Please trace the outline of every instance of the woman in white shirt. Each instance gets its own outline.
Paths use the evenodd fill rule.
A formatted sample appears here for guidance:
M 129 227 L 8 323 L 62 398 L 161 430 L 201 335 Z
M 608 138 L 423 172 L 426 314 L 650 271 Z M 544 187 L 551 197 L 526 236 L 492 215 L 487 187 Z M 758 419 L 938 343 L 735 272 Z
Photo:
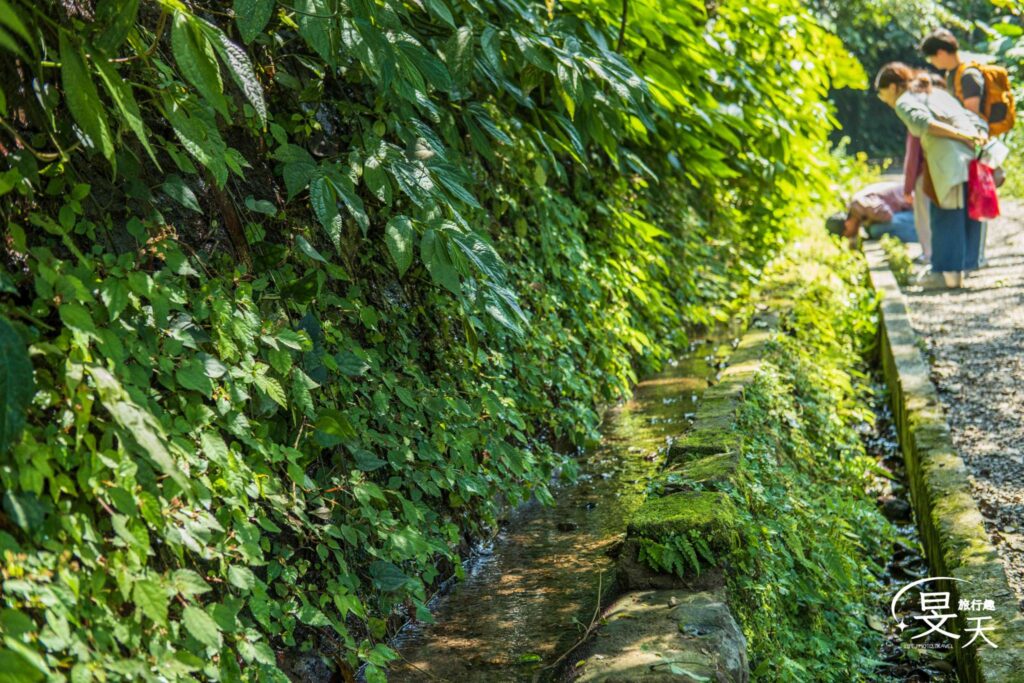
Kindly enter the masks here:
M 987 124 L 982 118 L 970 111 L 943 89 L 910 88 L 918 73 L 906 64 L 894 61 L 882 67 L 875 79 L 875 88 L 880 99 L 893 108 L 911 134 L 921 139 L 928 176 L 925 189 L 932 201 L 930 212 L 932 237 L 931 270 L 916 283 L 926 288 L 946 287 L 955 288 L 962 286 L 964 271 L 978 267 L 981 232 L 981 222 L 970 219 L 967 213 L 967 184 L 969 165 L 975 154 L 975 145 L 983 144 L 987 138 Z

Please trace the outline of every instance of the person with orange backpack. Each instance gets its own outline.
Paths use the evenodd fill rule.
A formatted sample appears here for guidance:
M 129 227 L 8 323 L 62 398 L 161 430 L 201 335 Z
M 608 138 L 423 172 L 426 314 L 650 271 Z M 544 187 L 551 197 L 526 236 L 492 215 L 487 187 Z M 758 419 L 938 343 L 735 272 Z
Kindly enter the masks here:
M 1008 132 L 1015 123 L 1015 103 L 1010 85 L 1008 72 L 1004 67 L 993 64 L 960 60 L 958 40 L 947 28 L 937 28 L 922 40 L 919 47 L 930 65 L 946 74 L 948 91 L 960 101 L 965 108 L 978 115 L 988 123 L 990 137 L 995 138 Z M 984 249 L 988 225 L 983 221 L 979 267 L 985 264 Z
M 948 29 L 940 28 L 931 32 L 920 44 L 920 48 L 930 65 L 946 73 L 948 90 L 968 109 L 978 114 L 988 122 L 990 137 L 997 137 L 1009 131 L 1015 123 L 1015 104 L 1009 81 L 1008 71 L 1003 67 L 995 64 L 961 60 L 958 41 Z

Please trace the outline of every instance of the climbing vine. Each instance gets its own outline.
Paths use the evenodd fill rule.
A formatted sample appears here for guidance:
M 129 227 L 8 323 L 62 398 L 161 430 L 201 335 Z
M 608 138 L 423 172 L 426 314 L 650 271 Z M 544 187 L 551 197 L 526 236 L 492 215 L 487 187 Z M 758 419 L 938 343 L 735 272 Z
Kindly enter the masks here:
M 291 652 L 310 651 L 349 673 L 359 666 L 376 682 L 396 655 L 384 642 L 402 618 L 430 619 L 424 603 L 438 577 L 457 572 L 467 541 L 492 529 L 500 507 L 533 497 L 549 501 L 548 483 L 555 471 L 573 472 L 564 447 L 595 437 L 597 404 L 622 397 L 639 372 L 656 367 L 685 341 L 685 327 L 721 319 L 828 186 L 829 84 L 862 80 L 857 64 L 795 1 L 635 4 L 624 23 L 618 2 L 327 0 L 245 0 L 216 4 L 170 0 L 0 0 L 0 217 L 5 228 L 0 286 L 3 428 L 0 432 L 0 574 L 2 590 L 0 669 L 21 680 L 285 680 Z

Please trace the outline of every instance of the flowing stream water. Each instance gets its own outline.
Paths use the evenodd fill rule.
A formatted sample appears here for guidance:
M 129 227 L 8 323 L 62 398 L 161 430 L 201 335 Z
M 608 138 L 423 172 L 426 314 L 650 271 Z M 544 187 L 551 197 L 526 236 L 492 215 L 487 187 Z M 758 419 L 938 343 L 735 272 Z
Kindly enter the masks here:
M 903 458 L 900 448 L 897 431 L 884 389 L 879 382 L 873 406 L 876 416 L 875 426 L 862 435 L 868 454 L 876 459 L 880 467 L 889 473 L 889 477 L 877 479 L 870 488 L 877 496 L 883 512 L 894 523 L 901 538 L 895 542 L 889 558 L 880 558 L 886 567 L 882 578 L 885 588 L 875 614 L 869 617 L 869 624 L 884 636 L 878 655 L 880 662 L 877 672 L 879 683 L 957 683 L 958 678 L 950 640 L 932 636 L 919 640 L 913 638 L 925 629 L 919 626 L 902 633 L 890 617 L 889 602 L 899 589 L 908 583 L 929 576 L 929 570 L 913 515 Z M 921 615 L 921 611 L 911 608 L 912 613 Z
M 732 349 L 731 342 L 705 341 L 692 344 L 689 354 L 671 363 L 666 370 L 637 384 L 632 399 L 608 410 L 602 422 L 600 446 L 580 456 L 578 481 L 553 490 L 556 505 L 549 507 L 532 504 L 516 510 L 500 531 L 481 553 L 465 564 L 465 579 L 430 602 L 435 624 L 408 624 L 391 643 L 402 655 L 389 674 L 389 681 L 427 681 L 490 682 L 544 680 L 554 675 L 558 667 L 548 667 L 576 642 L 597 607 L 599 588 L 608 596 L 614 573 L 613 551 L 624 535 L 627 518 L 643 502 L 645 487 L 660 469 L 670 442 L 686 431 L 696 411 L 697 402 Z

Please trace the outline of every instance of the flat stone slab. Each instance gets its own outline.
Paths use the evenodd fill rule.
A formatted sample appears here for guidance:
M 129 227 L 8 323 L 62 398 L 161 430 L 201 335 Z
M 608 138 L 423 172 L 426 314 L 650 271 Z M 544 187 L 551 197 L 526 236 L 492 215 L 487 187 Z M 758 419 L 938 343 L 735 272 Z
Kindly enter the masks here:
M 669 681 L 684 682 L 746 683 L 749 679 L 745 639 L 726 604 L 724 588 L 713 591 L 693 593 L 685 590 L 662 590 L 631 592 L 620 597 L 605 614 L 606 623 L 590 646 L 583 663 L 577 667 L 575 681 L 590 683 L 620 683 Z

